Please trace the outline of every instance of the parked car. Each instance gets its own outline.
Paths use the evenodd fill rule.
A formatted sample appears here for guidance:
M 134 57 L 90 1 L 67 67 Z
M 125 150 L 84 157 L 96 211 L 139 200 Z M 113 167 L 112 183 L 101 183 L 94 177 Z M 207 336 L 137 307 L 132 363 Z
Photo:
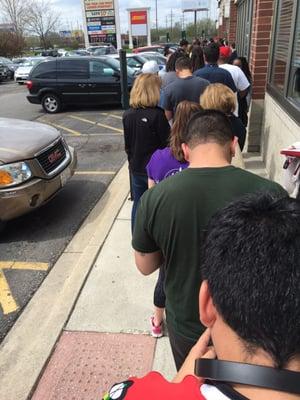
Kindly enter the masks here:
M 76 151 L 66 143 L 60 132 L 56 129 L 44 124 L 14 119 L 0 118 L 0 138 L 1 142 L 0 153 L 0 225 L 5 221 L 15 218 L 40 207 L 52 198 L 68 181 L 74 173 L 77 163 Z
M 16 69 L 15 74 L 15 80 L 18 84 L 22 84 L 26 82 L 33 67 L 40 62 L 45 60 L 45 58 L 43 57 L 30 57 L 32 58 L 28 58 Z
M 7 78 L 9 79 L 13 79 L 14 77 L 15 70 L 18 68 L 18 65 L 14 63 L 9 59 L 4 57 L 0 57 L 0 62 L 6 67 L 8 71 L 8 74 Z
M 111 44 L 104 44 L 100 46 L 90 46 L 87 50 L 90 54 L 91 55 L 96 56 L 100 56 L 112 54 L 116 54 L 118 53 L 115 47 Z
M 134 70 L 136 71 L 140 71 L 147 60 L 139 54 L 127 53 L 126 56 L 127 62 L 127 66 L 128 66 Z M 111 57 L 119 61 L 119 55 L 117 54 L 112 54 L 108 56 Z
M 144 52 L 140 54 L 142 54 L 142 57 L 148 61 L 156 61 L 159 66 L 160 70 L 164 68 L 166 64 L 167 59 L 161 54 L 157 52 Z
M 105 104 L 121 104 L 120 69 L 120 62 L 110 57 L 104 56 L 102 57 L 79 57 L 73 58 L 63 57 L 43 62 L 39 64 L 31 71 L 27 85 L 30 93 L 27 97 L 28 101 L 33 104 L 41 104 L 46 112 L 51 113 L 58 113 L 65 105 L 76 104 L 100 105 Z M 128 77 L 128 86 L 130 91 L 135 75 L 135 71 L 128 67 L 127 69 Z
M 61 48 L 57 50 L 58 54 L 61 56 L 65 56 L 67 52 L 68 51 L 63 48 Z
M 8 75 L 8 70 L 6 66 L 0 61 L 0 82 L 1 82 L 7 79 Z
M 40 54 L 40 56 L 45 57 L 59 57 L 60 55 L 58 51 L 58 50 L 53 49 L 49 49 L 47 50 L 43 50 Z
M 70 57 L 83 56 L 90 56 L 90 53 L 87 51 L 82 49 L 80 50 L 75 50 L 67 52 L 63 55 L 66 57 Z
M 140 47 L 133 49 L 133 53 L 151 52 L 157 52 L 161 54 L 165 53 L 164 52 L 164 46 L 158 45 L 154 45 L 152 46 L 148 46 Z

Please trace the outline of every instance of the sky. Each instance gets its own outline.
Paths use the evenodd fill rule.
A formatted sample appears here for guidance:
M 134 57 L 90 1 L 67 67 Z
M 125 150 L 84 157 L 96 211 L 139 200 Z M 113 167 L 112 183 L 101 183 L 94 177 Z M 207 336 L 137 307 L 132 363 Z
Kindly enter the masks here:
M 61 12 L 61 30 L 69 30 L 81 28 L 82 22 L 81 0 L 53 0 L 53 5 Z M 170 26 L 171 16 L 171 8 L 173 13 L 173 21 L 181 21 L 182 15 L 181 7 L 182 5 L 182 0 L 157 0 L 158 4 L 158 16 L 159 26 L 166 27 L 166 17 L 168 21 L 168 26 Z M 145 2 L 145 0 L 119 0 L 121 27 L 122 34 L 128 32 L 128 17 L 126 9 L 132 7 L 151 7 L 151 18 L 152 26 L 155 27 L 155 0 L 149 0 Z M 217 0 L 208 0 L 211 5 L 209 15 L 214 21 L 216 18 Z M 185 14 L 185 23 L 193 21 L 193 17 L 192 14 Z M 206 17 L 207 13 L 205 12 L 200 13 L 198 18 Z

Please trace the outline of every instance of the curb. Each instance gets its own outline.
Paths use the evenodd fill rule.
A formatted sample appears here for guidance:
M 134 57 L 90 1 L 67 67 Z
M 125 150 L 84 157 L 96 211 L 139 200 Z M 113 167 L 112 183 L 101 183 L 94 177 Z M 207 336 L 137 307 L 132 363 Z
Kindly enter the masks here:
M 128 171 L 127 162 L 125 162 L 101 198 L 86 219 L 81 227 L 51 270 L 39 289 L 30 301 L 0 346 L 0 385 L 1 389 L 0 400 L 24 400 L 29 397 L 62 331 L 72 312 L 82 288 L 109 232 L 129 192 Z

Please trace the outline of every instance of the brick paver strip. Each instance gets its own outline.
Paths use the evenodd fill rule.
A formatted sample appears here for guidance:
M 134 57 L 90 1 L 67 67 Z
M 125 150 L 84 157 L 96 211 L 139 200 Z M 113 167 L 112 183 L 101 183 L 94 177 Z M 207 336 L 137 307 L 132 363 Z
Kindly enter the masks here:
M 155 348 L 155 339 L 147 335 L 133 334 L 113 334 L 82 332 L 64 332 L 61 337 L 31 400 L 101 400 L 103 392 L 113 384 L 122 381 L 132 375 L 137 376 L 143 376 L 151 370 Z

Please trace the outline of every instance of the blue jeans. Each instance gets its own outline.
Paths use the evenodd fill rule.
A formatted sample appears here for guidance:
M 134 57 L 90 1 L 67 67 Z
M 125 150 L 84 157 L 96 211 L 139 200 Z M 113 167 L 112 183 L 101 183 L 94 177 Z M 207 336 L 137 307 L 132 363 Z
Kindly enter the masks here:
M 131 174 L 132 186 L 133 200 L 133 204 L 131 216 L 131 225 L 132 233 L 133 233 L 135 218 L 136 213 L 138 204 L 140 199 L 143 194 L 148 188 L 148 176 L 144 175 Z

